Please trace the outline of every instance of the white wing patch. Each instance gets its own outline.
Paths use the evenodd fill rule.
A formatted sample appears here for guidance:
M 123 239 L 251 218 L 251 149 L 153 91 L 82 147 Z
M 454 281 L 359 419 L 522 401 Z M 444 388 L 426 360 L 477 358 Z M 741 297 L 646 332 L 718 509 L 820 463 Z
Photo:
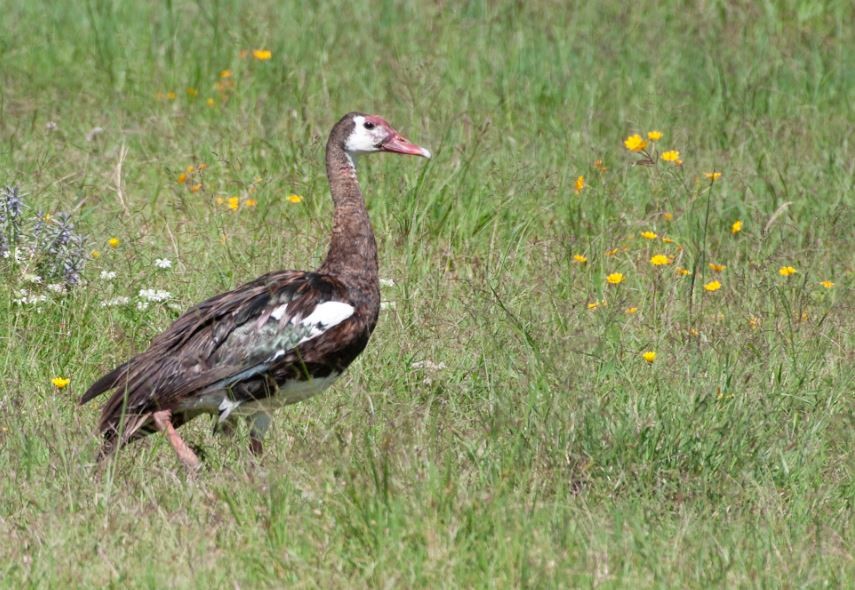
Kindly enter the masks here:
M 320 304 L 315 307 L 311 314 L 301 320 L 293 322 L 307 327 L 311 326 L 311 332 L 299 342 L 302 343 L 314 338 L 331 328 L 339 324 L 353 315 L 355 308 L 347 303 L 335 301 L 329 301 Z
M 287 303 L 279 306 L 272 310 L 270 316 L 277 320 L 281 320 L 285 314 L 288 306 Z
M 300 345 L 319 336 L 352 316 L 355 311 L 354 307 L 346 303 L 335 301 L 328 301 L 317 305 L 309 315 L 303 318 L 297 317 L 292 318 L 289 323 L 302 337 L 295 343 L 288 348 L 295 348 Z M 288 350 L 280 349 L 275 351 L 268 362 L 272 362 L 286 354 Z M 279 314 L 279 318 L 276 318 L 276 313 L 283 305 L 274 310 L 271 316 L 277 319 L 281 318 L 284 311 Z

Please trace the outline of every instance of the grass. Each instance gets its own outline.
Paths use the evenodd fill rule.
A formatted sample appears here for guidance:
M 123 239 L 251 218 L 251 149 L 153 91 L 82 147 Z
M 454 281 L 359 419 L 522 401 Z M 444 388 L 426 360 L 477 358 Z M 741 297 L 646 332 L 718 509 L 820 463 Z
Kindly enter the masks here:
M 853 585 L 853 408 L 851 285 L 853 276 L 853 115 L 853 6 L 843 1 L 632 3 L 489 2 L 435 3 L 352 0 L 322 11 L 296 2 L 89 2 L 84 4 L 12 1 L 4 10 L 0 39 L 0 183 L 20 185 L 32 210 L 69 211 L 100 257 L 87 261 L 84 286 L 37 305 L 15 305 L 23 269 L 0 259 L 0 538 L 0 587 L 790 587 L 843 587 Z M 247 455 L 244 430 L 234 440 L 214 437 L 203 419 L 183 429 L 205 451 L 206 469 L 188 480 L 165 441 L 156 436 L 129 448 L 102 478 L 93 470 L 97 406 L 79 408 L 74 401 L 96 377 L 140 349 L 188 305 L 275 268 L 313 268 L 324 256 L 331 212 L 322 158 L 326 132 L 341 114 L 355 109 L 378 113 L 436 155 L 431 162 L 379 156 L 361 161 L 360 175 L 379 241 L 387 307 L 367 351 L 330 392 L 277 413 L 260 466 Z M 684 165 L 636 166 L 622 139 L 656 128 L 665 133 L 656 149 L 679 149 Z M 134 297 L 143 287 L 169 290 L 172 300 L 137 310 Z M 179 173 L 202 162 L 208 167 L 180 185 Z M 102 300 L 129 295 L 130 305 L 101 308 Z M 237 213 L 216 200 L 234 195 L 243 201 Z M 654 253 L 673 257 L 670 265 L 650 265 Z M 270 49 L 267 62 L 239 52 Z M 71 379 L 65 390 L 50 385 L 56 375 Z M 714 184 L 702 176 L 713 169 L 724 173 Z M 621 285 L 606 284 L 612 272 L 624 273 Z M 174 268 L 156 269 L 153 260 L 166 257 Z M 723 287 L 714 293 L 701 286 L 715 278 Z

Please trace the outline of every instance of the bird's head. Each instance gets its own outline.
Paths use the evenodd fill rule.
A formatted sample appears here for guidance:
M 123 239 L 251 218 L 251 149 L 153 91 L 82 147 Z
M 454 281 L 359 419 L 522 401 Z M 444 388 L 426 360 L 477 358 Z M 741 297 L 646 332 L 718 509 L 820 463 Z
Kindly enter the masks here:
M 393 128 L 386 120 L 379 116 L 360 113 L 349 113 L 339 123 L 343 128 L 343 146 L 345 151 L 352 156 L 377 152 L 387 152 L 401 154 L 421 156 L 427 158 L 431 157 L 430 151 L 409 141 Z

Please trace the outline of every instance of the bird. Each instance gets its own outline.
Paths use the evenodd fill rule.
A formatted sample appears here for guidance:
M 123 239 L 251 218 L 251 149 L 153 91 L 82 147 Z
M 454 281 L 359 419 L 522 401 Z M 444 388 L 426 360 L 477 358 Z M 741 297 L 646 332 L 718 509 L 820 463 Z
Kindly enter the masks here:
M 249 422 L 249 449 L 255 456 L 263 453 L 263 439 L 275 408 L 302 401 L 328 388 L 365 348 L 377 323 L 380 309 L 380 291 L 376 242 L 357 177 L 357 157 L 380 152 L 432 158 L 429 150 L 409 141 L 380 116 L 351 111 L 332 127 L 326 146 L 326 172 L 334 205 L 333 222 L 328 253 L 316 271 L 283 270 L 270 272 L 232 290 L 214 296 L 190 308 L 151 341 L 149 347 L 96 380 L 78 401 L 82 405 L 104 393 L 113 391 L 101 411 L 98 429 L 101 439 L 99 462 L 114 455 L 122 446 L 156 432 L 164 433 L 184 467 L 193 472 L 202 466 L 199 457 L 176 430 L 199 415 L 214 415 L 215 431 L 233 433 L 241 417 Z

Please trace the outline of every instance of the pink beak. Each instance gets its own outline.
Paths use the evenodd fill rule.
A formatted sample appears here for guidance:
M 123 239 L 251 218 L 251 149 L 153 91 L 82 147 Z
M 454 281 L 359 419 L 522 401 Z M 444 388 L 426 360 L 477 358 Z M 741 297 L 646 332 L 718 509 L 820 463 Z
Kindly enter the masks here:
M 417 145 L 411 142 L 398 133 L 393 131 L 391 136 L 381 144 L 381 150 L 395 153 L 420 156 L 431 159 L 431 152 L 425 148 Z

